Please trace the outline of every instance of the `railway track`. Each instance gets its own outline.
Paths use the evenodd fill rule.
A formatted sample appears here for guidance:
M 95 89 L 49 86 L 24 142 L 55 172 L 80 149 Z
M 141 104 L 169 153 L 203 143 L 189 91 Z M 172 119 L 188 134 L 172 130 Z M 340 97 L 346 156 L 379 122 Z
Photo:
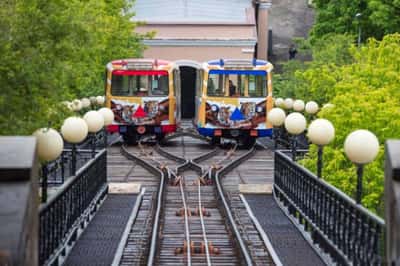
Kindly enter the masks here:
M 232 191 L 225 192 L 220 179 L 256 152 L 255 148 L 249 150 L 237 150 L 236 144 L 224 149 L 215 148 L 205 143 L 202 138 L 191 138 L 190 134 L 184 133 L 170 137 L 164 146 L 141 144 L 137 147 L 130 147 L 122 146 L 120 154 L 133 164 L 139 165 L 153 175 L 142 179 L 149 191 L 146 199 L 146 192 L 143 198 L 147 200 L 142 206 L 148 211 L 142 214 L 140 209 L 138 217 L 142 218 L 141 226 L 133 225 L 117 265 L 276 265 L 268 249 L 254 225 L 247 224 L 244 231 L 242 221 L 247 216 L 245 212 L 233 212 L 232 208 L 245 208 L 236 202 L 231 202 Z

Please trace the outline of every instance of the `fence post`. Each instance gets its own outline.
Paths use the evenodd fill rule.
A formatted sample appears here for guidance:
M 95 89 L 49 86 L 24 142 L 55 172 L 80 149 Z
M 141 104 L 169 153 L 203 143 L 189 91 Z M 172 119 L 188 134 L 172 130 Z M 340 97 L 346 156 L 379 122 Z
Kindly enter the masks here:
M 386 259 L 387 265 L 400 265 L 400 140 L 389 140 L 386 142 L 385 153 L 386 151 L 385 164 L 385 209 L 386 231 Z
M 38 266 L 38 203 L 39 199 L 38 188 L 38 161 L 36 151 L 36 138 L 32 137 L 0 137 L 0 265 L 26 265 Z

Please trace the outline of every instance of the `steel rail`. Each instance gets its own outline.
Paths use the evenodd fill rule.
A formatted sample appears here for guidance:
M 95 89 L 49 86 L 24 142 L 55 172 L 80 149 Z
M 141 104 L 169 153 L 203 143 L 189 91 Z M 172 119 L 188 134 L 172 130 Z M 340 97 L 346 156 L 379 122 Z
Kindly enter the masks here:
M 250 218 L 255 226 L 262 239 L 264 243 L 264 245 L 268 251 L 272 259 L 276 266 L 281 266 L 283 265 L 278 256 L 271 242 L 260 224 L 258 220 L 253 213 L 247 201 L 243 195 L 244 194 L 240 194 L 240 198 L 244 205 L 248 213 Z
M 122 146 L 122 150 L 124 155 L 129 159 L 135 160 L 145 168 L 154 174 L 160 176 L 160 184 L 158 189 L 157 202 L 157 206 L 156 211 L 154 217 L 154 225 L 153 223 L 151 242 L 147 265 L 150 266 L 154 265 L 156 249 L 157 240 L 160 221 L 161 206 L 164 188 L 165 178 L 165 173 L 156 167 L 151 164 L 127 151 L 125 146 Z
M 125 246 L 126 245 L 128 240 L 128 236 L 132 226 L 135 222 L 137 218 L 139 211 L 140 208 L 142 204 L 145 191 L 145 188 L 142 188 L 140 194 L 137 196 L 135 205 L 134 206 L 125 228 L 125 229 L 121 237 L 119 244 L 115 253 L 113 261 L 111 265 L 112 266 L 118 266 L 120 263 L 123 255 L 123 251 Z
M 201 183 L 199 179 L 198 181 L 198 195 L 199 201 L 198 199 L 199 210 L 199 214 L 202 230 L 205 248 L 206 253 L 207 265 L 210 266 L 212 265 L 211 262 L 210 254 L 209 249 L 207 236 L 205 226 L 203 214 L 202 210 L 201 191 Z
M 228 151 L 224 157 L 219 160 L 213 165 L 209 166 L 209 168 L 201 174 L 201 178 L 205 178 L 207 175 L 211 177 L 212 169 L 216 166 L 220 165 L 223 162 L 232 157 L 236 150 L 238 146 L 238 145 L 236 142 L 235 145 Z
M 187 265 L 190 266 L 191 266 L 191 250 L 190 231 L 189 224 L 188 213 L 185 195 L 182 182 L 182 177 L 179 182 L 182 200 L 184 211 L 185 228 L 185 232 L 187 253 Z
M 164 141 L 168 141 L 179 137 L 183 137 L 186 136 L 201 140 L 207 142 L 211 141 L 208 138 L 193 132 L 187 131 L 183 131 L 181 132 L 174 133 L 169 135 L 164 138 Z
M 223 189 L 220 182 L 220 175 L 223 175 L 234 169 L 240 163 L 245 160 L 255 152 L 255 145 L 250 150 L 238 158 L 234 160 L 220 170 L 214 171 L 214 177 L 218 192 L 220 198 L 222 202 L 230 224 L 240 248 L 243 257 L 247 265 L 252 266 L 253 262 L 246 245 L 241 235 L 234 219 L 232 213 L 225 197 Z

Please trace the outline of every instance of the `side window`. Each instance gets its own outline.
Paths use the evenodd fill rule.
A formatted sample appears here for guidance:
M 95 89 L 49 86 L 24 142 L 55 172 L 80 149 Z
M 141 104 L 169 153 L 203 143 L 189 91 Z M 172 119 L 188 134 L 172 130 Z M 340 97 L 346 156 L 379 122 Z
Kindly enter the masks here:
M 151 76 L 151 95 L 156 96 L 161 96 L 168 95 L 168 76 L 166 75 L 153 75 L 155 76 Z
M 257 75 L 249 75 L 249 96 L 252 97 L 265 97 L 266 95 L 267 88 L 266 87 L 266 78 L 265 76 Z

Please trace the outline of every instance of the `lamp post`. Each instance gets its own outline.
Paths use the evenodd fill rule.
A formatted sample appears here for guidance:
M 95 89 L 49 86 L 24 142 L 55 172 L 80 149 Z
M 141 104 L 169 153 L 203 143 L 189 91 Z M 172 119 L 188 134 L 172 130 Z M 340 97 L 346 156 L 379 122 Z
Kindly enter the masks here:
M 279 127 L 284 123 L 286 116 L 285 111 L 280 108 L 272 108 L 268 113 L 267 118 L 267 122 L 270 122 L 273 126 L 273 133 L 274 143 L 274 147 L 276 150 L 278 146 L 277 142 L 279 131 Z
M 344 144 L 344 148 L 346 155 L 357 167 L 357 187 L 356 200 L 357 204 L 361 204 L 362 194 L 362 185 L 363 169 L 364 165 L 373 161 L 377 155 L 379 151 L 379 142 L 377 138 L 374 134 L 367 130 L 356 130 L 347 136 Z
M 72 107 L 73 111 L 78 112 L 82 109 L 82 102 L 80 100 L 76 99 L 72 101 Z
M 82 104 L 82 108 L 86 109 L 90 107 L 91 105 L 90 99 L 88 98 L 83 98 L 80 100 Z
M 107 145 L 107 132 L 106 127 L 112 124 L 114 120 L 114 115 L 113 111 L 109 108 L 105 107 L 102 108 L 97 111 L 103 116 L 104 122 L 104 146 L 106 149 Z
M 42 161 L 42 190 L 41 201 L 46 203 L 47 199 L 47 194 L 48 172 L 49 172 L 48 167 L 48 162 L 52 161 L 59 157 L 62 152 L 64 145 L 63 140 L 60 134 L 56 130 L 49 128 L 42 128 L 37 130 L 33 134 L 37 140 L 37 150 L 40 161 Z
M 317 113 L 319 109 L 319 108 L 318 104 L 314 101 L 310 101 L 306 103 L 305 108 L 306 113 L 313 115 Z
M 289 98 L 287 98 L 285 99 L 283 104 L 284 108 L 288 110 L 293 108 L 293 99 Z
M 335 130 L 331 122 L 325 119 L 315 119 L 310 125 L 308 129 L 308 137 L 311 141 L 313 143 L 317 145 L 318 147 L 317 173 L 317 175 L 320 179 L 322 175 L 323 160 L 322 159 L 323 151 L 323 147 L 328 144 L 332 141 L 335 135 Z
M 88 131 L 91 135 L 92 152 L 91 153 L 93 159 L 95 157 L 96 139 L 96 133 L 102 129 L 104 125 L 104 119 L 102 114 L 96 111 L 88 111 L 84 116 L 83 118 L 87 124 L 88 128 Z
M 88 126 L 85 121 L 81 118 L 77 117 L 68 117 L 64 122 L 61 128 L 61 132 L 63 136 L 64 139 L 68 142 L 72 144 L 71 165 L 70 172 L 71 170 L 71 175 L 75 175 L 76 169 L 76 144 L 81 142 L 87 137 L 88 131 Z
M 278 107 L 283 107 L 284 101 L 282 98 L 277 98 L 275 101 L 275 106 Z
M 357 39 L 358 48 L 360 47 L 361 43 L 361 25 L 360 21 L 362 14 L 363 13 L 357 13 L 355 16 L 356 20 L 357 18 L 358 26 L 358 41 Z
M 305 105 L 304 101 L 300 100 L 295 100 L 293 104 L 293 110 L 297 112 L 301 112 L 304 111 Z
M 97 95 L 96 100 L 97 105 L 102 106 L 105 102 L 105 97 L 103 96 L 98 96 Z
M 293 112 L 287 116 L 284 123 L 285 125 L 286 130 L 292 135 L 293 135 L 292 140 L 292 160 L 295 162 L 296 158 L 297 135 L 303 133 L 306 127 L 306 121 L 305 117 L 301 114 L 297 112 Z

